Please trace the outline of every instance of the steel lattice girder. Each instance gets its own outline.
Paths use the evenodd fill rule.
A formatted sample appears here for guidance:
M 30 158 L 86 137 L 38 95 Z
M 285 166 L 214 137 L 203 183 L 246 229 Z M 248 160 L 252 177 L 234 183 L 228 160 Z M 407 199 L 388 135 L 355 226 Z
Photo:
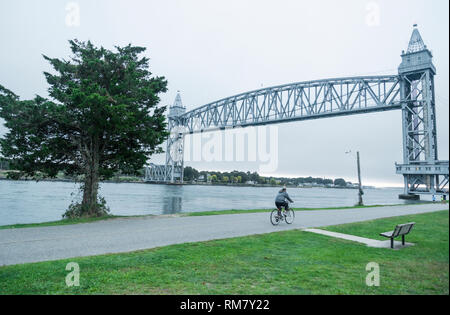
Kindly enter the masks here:
M 448 194 L 449 192 L 447 187 L 449 182 L 449 174 L 441 175 L 433 174 L 435 175 L 417 174 L 411 174 L 413 175 L 403 174 L 407 179 L 407 185 L 405 193 L 410 194 L 426 194 L 441 195 Z
M 406 161 L 433 160 L 437 160 L 437 152 L 435 116 L 435 107 L 433 93 L 433 87 L 430 81 L 429 72 L 425 71 L 420 74 L 420 77 L 415 77 L 413 81 L 407 76 L 402 76 L 402 80 L 405 90 L 403 100 L 404 119 L 403 126 L 404 130 L 405 156 Z
M 145 169 L 145 180 L 148 181 L 162 182 L 166 181 L 166 167 L 165 165 L 161 165 L 149 164 Z
M 167 140 L 166 161 L 166 180 L 173 182 L 174 180 L 178 180 L 183 181 L 183 173 L 184 161 L 183 156 L 184 138 L 181 127 L 177 125 L 177 120 L 169 116 L 169 129 L 170 133 Z
M 378 111 L 401 109 L 400 91 L 400 77 L 396 75 L 389 76 L 379 76 L 344 78 L 313 81 L 277 86 L 244 93 L 217 101 L 195 109 L 176 118 L 176 124 L 186 127 L 186 133 L 192 133 L 222 129 L 229 127 L 240 127 L 313 119 Z
M 152 182 L 164 182 L 171 181 L 172 167 L 173 166 L 169 164 L 168 166 L 164 165 L 156 165 L 152 163 L 145 167 L 145 181 Z M 181 173 L 181 166 L 175 166 L 174 169 L 174 173 L 176 178 L 179 178 Z
M 448 188 L 449 168 L 449 161 L 435 161 L 431 163 L 423 162 L 412 164 L 396 164 L 396 172 L 405 176 L 407 180 L 407 184 L 405 193 L 412 194 L 448 194 Z

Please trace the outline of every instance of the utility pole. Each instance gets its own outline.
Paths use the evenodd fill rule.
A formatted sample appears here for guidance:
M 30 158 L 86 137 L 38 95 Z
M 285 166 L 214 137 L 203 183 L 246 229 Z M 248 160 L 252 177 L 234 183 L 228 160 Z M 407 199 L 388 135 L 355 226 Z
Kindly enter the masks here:
M 360 162 L 360 155 L 358 150 L 357 152 L 357 168 L 358 172 L 359 190 L 358 197 L 359 195 L 359 200 L 357 205 L 359 206 L 363 206 L 363 201 L 362 196 L 364 193 L 362 189 L 361 179 Z

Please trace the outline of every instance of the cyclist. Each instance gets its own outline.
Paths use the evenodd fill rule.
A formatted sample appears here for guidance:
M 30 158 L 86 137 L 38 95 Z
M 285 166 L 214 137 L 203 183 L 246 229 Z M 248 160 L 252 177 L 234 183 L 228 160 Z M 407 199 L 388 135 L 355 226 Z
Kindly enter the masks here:
M 281 216 L 281 208 L 284 207 L 286 211 L 288 210 L 289 206 L 287 200 L 293 203 L 294 202 L 288 195 L 286 186 L 284 186 L 279 192 L 276 197 L 275 202 L 275 204 L 278 210 L 278 215 Z

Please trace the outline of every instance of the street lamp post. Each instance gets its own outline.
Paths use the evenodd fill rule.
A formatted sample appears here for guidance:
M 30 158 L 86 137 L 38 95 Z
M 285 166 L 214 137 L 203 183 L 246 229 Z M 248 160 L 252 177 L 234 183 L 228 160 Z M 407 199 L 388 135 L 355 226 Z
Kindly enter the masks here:
M 362 189 L 361 178 L 360 162 L 360 158 L 359 151 L 357 151 L 357 161 L 358 179 L 358 188 L 359 192 L 358 195 L 359 197 L 358 206 L 363 206 L 363 201 L 362 196 L 364 193 Z
M 358 150 L 357 153 L 357 163 L 358 181 L 358 201 L 357 206 L 364 206 L 362 196 L 364 193 L 362 188 L 361 177 L 360 159 L 360 155 Z M 346 154 L 352 153 L 351 152 L 351 151 L 347 151 Z

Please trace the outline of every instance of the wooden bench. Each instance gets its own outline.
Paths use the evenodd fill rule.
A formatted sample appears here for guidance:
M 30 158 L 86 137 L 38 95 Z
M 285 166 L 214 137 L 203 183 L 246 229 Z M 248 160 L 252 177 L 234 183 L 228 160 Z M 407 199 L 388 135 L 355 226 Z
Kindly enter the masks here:
M 409 234 L 415 224 L 415 222 L 410 222 L 412 223 L 400 224 L 396 226 L 394 231 L 385 232 L 380 234 L 382 236 L 388 238 L 390 238 L 391 242 L 391 248 L 394 248 L 394 238 L 399 237 L 397 236 L 402 236 L 402 244 L 404 247 L 405 243 L 405 235 Z

